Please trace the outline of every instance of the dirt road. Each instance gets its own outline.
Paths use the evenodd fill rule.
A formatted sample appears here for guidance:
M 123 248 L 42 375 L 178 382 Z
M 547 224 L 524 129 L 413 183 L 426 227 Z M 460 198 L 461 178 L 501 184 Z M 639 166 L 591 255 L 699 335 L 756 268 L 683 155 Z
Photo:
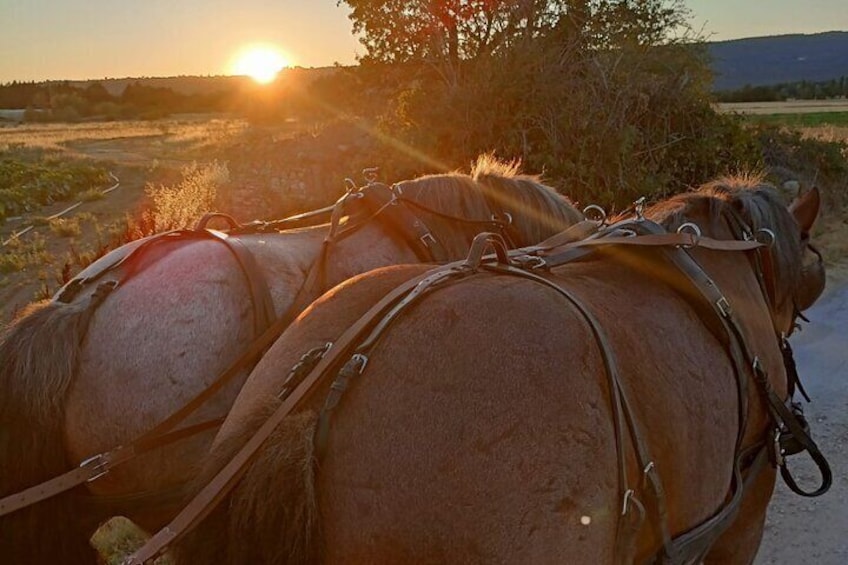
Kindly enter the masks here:
M 820 498 L 805 498 L 795 495 L 779 480 L 769 512 L 764 539 L 756 565 L 775 564 L 842 565 L 848 562 L 848 279 L 840 275 L 838 282 L 830 283 L 823 297 L 807 314 L 812 322 L 792 339 L 799 372 L 812 401 L 805 409 L 817 443 L 831 464 L 834 477 L 832 489 Z M 807 488 L 816 486 L 817 474 L 812 464 L 795 461 L 799 456 L 790 461 Z

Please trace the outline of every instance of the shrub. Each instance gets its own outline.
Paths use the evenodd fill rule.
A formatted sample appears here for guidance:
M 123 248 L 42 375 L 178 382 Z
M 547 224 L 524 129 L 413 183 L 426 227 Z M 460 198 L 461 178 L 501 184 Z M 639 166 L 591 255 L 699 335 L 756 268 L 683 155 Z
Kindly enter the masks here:
M 227 167 L 216 162 L 203 165 L 193 164 L 182 168 L 182 179 L 176 186 L 148 185 L 146 192 L 153 204 L 146 221 L 153 226 L 154 231 L 190 228 L 206 213 L 213 209 L 220 186 L 228 181 L 229 175 Z
M 14 158 L 0 155 L 0 223 L 8 217 L 35 210 L 41 206 L 58 201 L 67 200 L 95 186 L 104 186 L 108 181 L 108 173 L 103 169 L 90 163 L 56 159 L 47 155 L 38 155 L 33 158 Z
M 760 167 L 761 157 L 755 140 L 736 117 L 719 114 L 712 108 L 705 67 L 698 46 L 670 45 L 655 47 L 628 46 L 606 52 L 588 51 L 557 41 L 536 41 L 464 67 L 456 83 L 449 83 L 423 71 L 392 99 L 380 121 L 380 128 L 389 139 L 397 140 L 449 168 L 468 162 L 480 152 L 492 150 L 501 155 L 521 158 L 529 170 L 544 171 L 546 178 L 576 199 L 625 206 L 642 195 L 659 197 L 734 170 Z M 415 166 L 416 157 L 397 150 L 394 154 Z

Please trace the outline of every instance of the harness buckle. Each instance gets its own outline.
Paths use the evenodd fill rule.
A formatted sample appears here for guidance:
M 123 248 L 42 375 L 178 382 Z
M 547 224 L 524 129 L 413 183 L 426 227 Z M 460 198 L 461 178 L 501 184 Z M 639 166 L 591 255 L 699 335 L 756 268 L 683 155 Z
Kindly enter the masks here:
M 644 213 L 645 207 L 646 197 L 643 196 L 639 198 L 634 202 L 634 209 L 636 216 L 635 221 L 640 222 L 645 219 Z
M 595 204 L 591 204 L 584 207 L 583 211 L 582 211 L 587 220 L 594 222 L 601 226 L 606 225 L 607 217 L 606 211 L 600 206 Z M 589 215 L 591 211 L 593 214 Z
M 633 489 L 627 489 L 624 494 L 621 515 L 623 516 L 627 514 L 629 503 L 635 494 Z
M 365 354 L 357 353 L 351 356 L 351 361 L 353 364 L 352 368 L 359 376 L 363 373 L 368 363 L 369 359 Z
M 757 230 L 755 240 L 770 248 L 774 246 L 776 238 L 775 232 L 773 230 L 766 228 L 762 228 Z M 760 234 L 765 234 L 765 241 L 760 241 Z
M 715 304 L 721 313 L 724 318 L 729 318 L 732 314 L 732 308 L 725 296 L 722 295 L 716 302 Z
M 782 467 L 785 465 L 785 453 L 781 445 L 781 437 L 782 435 L 780 427 L 776 427 L 773 432 L 772 447 L 772 453 L 775 466 Z
M 511 258 L 512 262 L 521 268 L 527 270 L 542 269 L 547 267 L 547 263 L 544 258 L 536 255 L 519 255 Z
M 379 169 L 379 167 L 371 167 L 362 169 L 362 174 L 366 181 L 369 185 L 375 183 L 377 180 Z
M 431 232 L 425 232 L 419 239 L 428 249 L 437 242 Z
M 690 244 L 684 244 L 680 246 L 685 249 L 689 249 L 695 247 L 697 247 L 699 243 L 702 236 L 702 233 L 698 225 L 691 222 L 685 222 L 678 227 L 677 232 L 679 234 L 690 233 L 694 238 L 694 242 Z
M 503 219 L 496 214 L 491 214 L 490 218 L 492 222 L 499 225 L 499 227 L 504 227 L 512 225 L 513 221 L 512 215 L 508 212 L 503 212 Z
M 106 454 L 102 453 L 91 457 L 81 462 L 78 467 L 82 468 L 91 469 L 95 474 L 88 478 L 85 482 L 92 482 L 101 477 L 109 472 L 108 466 L 109 462 Z

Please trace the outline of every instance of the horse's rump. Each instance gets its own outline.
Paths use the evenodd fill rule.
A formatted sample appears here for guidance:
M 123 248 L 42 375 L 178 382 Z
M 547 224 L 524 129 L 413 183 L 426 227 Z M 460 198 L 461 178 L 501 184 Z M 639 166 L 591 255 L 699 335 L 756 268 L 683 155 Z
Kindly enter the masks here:
M 370 355 L 367 370 L 351 384 L 333 415 L 326 454 L 317 467 L 317 503 L 322 520 L 310 539 L 321 533 L 323 556 L 327 561 L 513 561 L 558 562 L 570 554 L 574 560 L 607 560 L 611 556 L 618 515 L 609 509 L 620 507 L 609 395 L 597 344 L 587 325 L 566 300 L 550 289 L 526 280 L 480 273 L 435 291 L 399 316 Z M 736 434 L 736 393 L 733 371 L 720 345 L 675 292 L 632 270 L 609 262 L 574 265 L 561 270 L 555 279 L 589 303 L 607 331 L 639 423 L 667 489 L 674 531 L 689 528 L 718 510 L 728 491 Z M 272 394 L 272 384 L 291 363 L 285 351 L 304 351 L 346 328 L 332 322 L 336 314 L 357 309 L 355 295 L 369 297 L 383 284 L 375 274 L 348 284 L 347 296 L 329 296 L 315 305 L 270 351 L 238 400 L 220 437 L 242 437 L 253 430 L 245 419 Z M 259 498 L 250 476 L 273 476 L 288 481 L 265 455 L 234 492 L 229 508 L 244 526 L 230 542 L 269 563 L 293 540 L 269 544 L 269 531 L 286 523 L 285 501 L 267 492 Z M 317 393 L 312 406 L 319 409 L 324 394 Z M 266 547 L 269 553 L 256 555 L 256 547 Z M 638 486 L 640 478 L 633 474 L 629 483 Z M 643 552 L 652 540 L 641 539 Z M 232 546 L 226 552 L 241 555 Z

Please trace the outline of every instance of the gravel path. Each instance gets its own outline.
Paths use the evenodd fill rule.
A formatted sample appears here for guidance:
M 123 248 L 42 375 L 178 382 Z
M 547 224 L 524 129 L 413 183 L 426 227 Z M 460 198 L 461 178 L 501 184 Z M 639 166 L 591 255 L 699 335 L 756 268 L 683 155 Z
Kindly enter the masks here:
M 834 477 L 833 485 L 828 493 L 818 498 L 803 498 L 792 493 L 779 479 L 769 512 L 763 543 L 755 563 L 759 565 L 772 564 L 841 565 L 848 563 L 848 279 L 839 276 L 839 281 L 829 285 L 824 296 L 807 313 L 812 323 L 805 326 L 792 340 L 800 376 L 813 402 L 805 406 L 805 413 L 810 421 L 815 440 L 830 463 Z M 808 489 L 817 484 L 818 476 L 813 465 L 797 456 L 789 461 Z

